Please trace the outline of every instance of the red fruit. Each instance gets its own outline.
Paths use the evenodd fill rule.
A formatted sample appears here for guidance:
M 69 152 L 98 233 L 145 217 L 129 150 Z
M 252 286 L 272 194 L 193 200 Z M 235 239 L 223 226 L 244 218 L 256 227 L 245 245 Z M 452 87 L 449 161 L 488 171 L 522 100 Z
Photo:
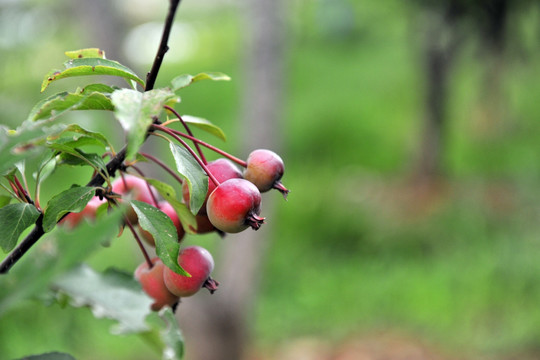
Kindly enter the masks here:
M 178 243 L 182 240 L 185 234 L 184 229 L 176 212 L 170 203 L 161 200 L 158 204 L 161 211 L 168 215 L 171 219 L 177 231 L 178 239 Z M 153 237 L 150 233 L 146 231 L 141 228 L 141 232 L 140 232 L 142 236 L 151 246 L 155 246 L 155 241 Z
M 178 297 L 170 292 L 165 285 L 163 275 L 166 267 L 158 257 L 152 259 L 153 266 L 150 269 L 146 261 L 139 265 L 135 271 L 134 275 L 136 280 L 140 282 L 143 289 L 147 294 L 155 300 L 151 307 L 152 310 L 157 311 L 166 306 L 173 306 L 178 301 Z
M 96 212 L 98 207 L 106 202 L 106 200 L 101 200 L 97 197 L 93 197 L 87 204 L 81 212 L 77 213 L 72 213 L 68 214 L 65 218 L 60 221 L 60 224 L 66 224 L 69 228 L 73 229 L 85 218 L 93 220 L 96 218 Z
M 192 276 L 190 277 L 181 275 L 174 272 L 167 267 L 165 267 L 163 276 L 165 284 L 170 292 L 180 297 L 186 297 L 191 296 L 198 292 L 203 287 L 207 287 L 212 292 L 216 290 L 218 283 L 211 279 L 210 275 L 214 267 L 214 263 L 212 255 L 205 249 L 199 246 L 189 246 L 180 251 L 178 258 L 178 264 Z
M 145 180 L 136 177 L 132 175 L 125 175 L 117 179 L 112 184 L 112 192 L 122 195 L 122 200 L 138 200 L 155 206 L 154 199 L 150 190 L 151 188 L 155 195 L 155 190 L 151 187 L 149 188 Z M 136 212 L 130 208 L 126 215 L 132 224 L 136 224 L 138 222 Z
M 256 230 L 264 223 L 264 218 L 259 217 L 261 201 L 261 194 L 255 185 L 248 181 L 243 179 L 231 179 L 222 183 L 213 191 L 208 200 L 207 207 L 208 216 L 212 224 L 218 229 L 227 233 L 236 233 L 241 231 L 250 226 Z
M 197 231 L 196 229 L 197 234 L 202 234 L 211 232 L 216 230 L 212 223 L 210 221 L 207 215 L 198 215 L 200 214 L 196 215 L 197 227 Z
M 208 169 L 212 174 L 220 183 L 233 178 L 242 178 L 242 173 L 229 159 L 221 158 L 214 161 L 210 162 L 206 165 Z M 209 196 L 213 191 L 216 187 L 213 181 L 209 179 L 208 185 L 208 189 L 205 200 L 199 211 L 199 214 L 206 214 L 206 204 Z M 188 204 L 190 199 L 189 193 L 189 189 L 186 182 L 182 187 L 183 198 L 185 203 Z
M 216 229 L 210 221 L 207 215 L 198 214 L 195 216 L 197 224 L 197 228 L 196 230 L 192 227 L 190 226 L 191 230 L 195 231 L 198 234 L 203 234 L 211 232 L 216 230 Z
M 131 175 L 126 175 L 117 179 L 112 183 L 112 191 L 119 194 L 123 195 L 123 197 L 129 200 L 137 200 L 151 204 L 155 205 L 151 194 L 146 181 L 135 176 Z
M 246 162 L 247 166 L 244 172 L 244 178 L 256 185 L 260 192 L 266 192 L 273 188 L 278 190 L 286 197 L 289 191 L 283 185 L 280 181 L 284 173 L 284 164 L 282 159 L 275 153 L 269 150 L 263 149 L 259 149 L 250 153 Z

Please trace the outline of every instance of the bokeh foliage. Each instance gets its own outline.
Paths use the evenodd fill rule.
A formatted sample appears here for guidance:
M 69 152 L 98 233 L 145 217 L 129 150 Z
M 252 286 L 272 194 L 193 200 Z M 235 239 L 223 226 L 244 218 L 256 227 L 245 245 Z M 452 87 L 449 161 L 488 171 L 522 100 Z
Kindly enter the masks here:
M 449 90 L 449 105 L 444 162 L 445 178 L 434 189 L 417 188 L 410 177 L 421 133 L 425 74 L 420 58 L 424 13 L 416 2 L 338 1 L 300 1 L 287 3 L 286 105 L 282 118 L 275 121 L 282 129 L 286 170 L 284 181 L 292 190 L 287 204 L 277 203 L 273 221 L 273 241 L 268 254 L 255 323 L 257 345 L 272 347 L 292 337 L 314 335 L 338 341 L 354 334 L 390 329 L 411 333 L 455 353 L 503 354 L 536 351 L 540 332 L 540 272 L 539 213 L 540 150 L 538 146 L 540 54 L 538 50 L 539 8 L 513 15 L 511 26 L 519 32 L 508 53 L 502 54 L 501 87 L 495 106 L 485 82 L 486 66 L 492 59 L 480 53 L 479 38 L 467 38 L 455 64 Z M 220 4 L 216 9 L 201 8 L 186 1 L 180 9 L 179 20 L 196 30 L 198 44 L 192 55 L 179 62 L 166 61 L 157 86 L 180 73 L 222 71 L 232 76 L 233 82 L 190 87 L 183 96 L 182 113 L 201 115 L 222 126 L 229 139 L 222 147 L 234 153 L 239 135 L 238 122 L 242 77 L 242 20 L 233 6 Z M 30 342 L 35 352 L 53 350 L 72 352 L 78 359 L 149 358 L 149 347 L 133 337 L 118 338 L 107 335 L 108 321 L 95 322 L 87 311 L 24 304 L 1 321 L 0 349 L 8 358 L 25 355 Z M 33 103 L 44 97 L 38 93 L 42 76 L 54 64 L 60 63 L 65 49 L 100 45 L 85 43 L 83 31 L 62 14 L 62 2 L 21 2 L 22 5 L 2 5 L 9 14 L 39 14 L 35 19 L 54 19 L 54 26 L 33 39 L 19 28 L 17 45 L 1 45 L 0 123 L 12 126 L 27 116 Z M 126 236 L 92 257 L 92 265 L 103 268 L 112 261 L 120 268 L 131 270 L 140 259 L 135 248 L 126 252 Z M 64 168 L 55 177 L 59 187 L 87 180 L 90 174 L 77 172 L 76 179 Z M 112 119 L 98 116 L 95 127 L 109 127 Z M 2 36 L 13 29 L 4 25 Z M 124 141 L 118 128 L 118 144 Z M 147 70 L 141 64 L 138 74 Z

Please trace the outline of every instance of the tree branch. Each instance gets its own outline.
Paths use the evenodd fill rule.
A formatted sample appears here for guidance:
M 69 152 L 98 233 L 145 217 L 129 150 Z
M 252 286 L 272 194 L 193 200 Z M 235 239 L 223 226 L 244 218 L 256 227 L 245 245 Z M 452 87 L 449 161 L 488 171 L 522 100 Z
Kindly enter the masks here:
M 42 226 L 43 214 L 41 214 L 37 220 L 35 226 L 32 230 L 18 245 L 15 249 L 11 251 L 7 257 L 0 263 L 0 274 L 6 274 L 17 261 L 45 234 Z M 110 175 L 114 176 L 115 172 L 120 168 L 125 158 L 127 147 L 124 147 L 116 156 L 107 163 L 107 170 Z M 96 174 L 88 183 L 86 186 L 93 187 L 98 187 L 104 184 L 104 179 L 100 174 Z M 69 214 L 67 212 L 59 221 Z
M 153 89 L 160 67 L 163 61 L 164 56 L 168 49 L 168 41 L 175 14 L 181 0 L 170 0 L 170 4 L 164 27 L 163 33 L 160 45 L 150 72 L 148 73 L 145 91 Z M 37 220 L 35 226 L 31 231 L 8 255 L 0 264 L 0 274 L 6 274 L 22 257 L 45 233 L 42 226 L 43 214 L 41 214 Z M 127 146 L 124 146 L 107 164 L 107 169 L 109 176 L 114 176 L 116 171 L 120 169 L 125 159 Z M 103 185 L 104 181 L 102 175 L 96 174 L 88 183 L 86 186 L 93 187 L 98 187 Z M 70 213 L 66 213 L 59 221 L 60 221 Z M 154 130 L 151 128 L 148 133 Z
M 160 45 L 156 55 L 151 69 L 149 73 L 147 74 L 145 91 L 153 90 L 157 76 L 164 57 L 165 53 L 169 50 L 168 43 L 169 36 L 171 31 L 174 18 L 177 8 L 180 3 L 180 0 L 170 0 L 169 9 L 168 14 L 166 18 Z

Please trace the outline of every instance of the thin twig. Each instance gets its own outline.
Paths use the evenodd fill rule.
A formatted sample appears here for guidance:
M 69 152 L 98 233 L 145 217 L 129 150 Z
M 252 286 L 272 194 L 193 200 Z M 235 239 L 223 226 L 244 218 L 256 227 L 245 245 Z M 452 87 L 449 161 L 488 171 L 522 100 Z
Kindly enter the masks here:
M 164 56 L 169 49 L 168 45 L 168 41 L 177 8 L 180 3 L 180 0 L 170 0 L 169 9 L 166 19 L 160 44 L 151 69 L 149 73 L 147 74 L 145 91 L 153 90 L 157 76 L 161 65 L 163 61 Z

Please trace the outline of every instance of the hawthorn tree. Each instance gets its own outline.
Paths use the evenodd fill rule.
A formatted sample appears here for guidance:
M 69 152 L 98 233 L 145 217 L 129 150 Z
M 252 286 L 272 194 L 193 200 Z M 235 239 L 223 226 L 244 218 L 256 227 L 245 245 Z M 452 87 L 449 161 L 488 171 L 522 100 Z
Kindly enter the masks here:
M 7 255 L 0 264 L 0 317 L 22 299 L 41 297 L 46 292 L 56 299 L 70 298 L 75 306 L 90 306 L 97 316 L 106 316 L 117 321 L 112 333 L 155 333 L 156 345 L 167 359 L 182 359 L 184 344 L 173 313 L 183 297 L 194 295 L 204 287 L 212 293 L 218 289 L 220 283 L 211 277 L 214 261 L 211 254 L 200 246 L 182 246 L 183 235 L 215 232 L 223 236 L 250 228 L 257 230 L 263 223 L 261 193 L 275 188 L 286 197 L 289 191 L 280 181 L 284 171 L 283 160 L 271 150 L 255 149 L 245 161 L 193 136 L 191 128 L 195 127 L 225 140 L 224 131 L 206 119 L 179 114 L 175 107 L 183 88 L 202 80 L 226 81 L 229 77 L 221 73 L 182 74 L 172 79 L 167 87 L 153 88 L 168 47 L 168 39 L 180 0 L 171 0 L 161 40 L 153 65 L 144 80 L 128 67 L 106 58 L 103 50 L 92 48 L 66 52 L 68 59 L 60 69 L 51 70 L 44 78 L 40 90 L 45 91 L 52 82 L 71 77 L 103 75 L 123 78 L 128 85 L 124 88 L 98 83 L 55 94 L 39 101 L 16 129 L 0 128 L 0 172 L 2 176 L 0 202 L 0 226 L 6 233 L 0 240 L 0 247 Z M 81 263 L 84 258 L 122 232 L 125 227 L 137 244 L 144 260 L 131 274 L 112 269 L 100 273 Z M 104 110 L 112 113 L 126 132 L 126 145 L 117 151 L 108 139 L 111 135 L 88 130 L 76 123 L 67 124 L 57 120 L 65 113 L 83 110 Z M 75 172 L 88 166 L 94 173 L 86 184 L 76 184 L 60 191 L 45 202 L 40 201 L 41 186 L 55 186 L 47 182 L 56 169 L 67 165 Z M 141 147 L 150 136 L 167 142 L 176 168 L 171 168 L 159 156 L 141 151 Z M 138 165 L 142 162 L 151 163 L 167 172 L 171 181 L 165 182 L 146 175 Z M 38 241 L 48 241 L 48 251 L 35 255 L 31 250 Z M 217 152 L 222 157 L 214 162 L 207 162 L 202 147 Z M 156 258 L 149 255 L 148 247 L 155 247 Z M 49 358 L 50 354 L 40 354 L 34 358 Z M 55 354 L 59 357 L 71 358 L 68 354 Z M 28 174 L 33 174 L 33 181 L 29 181 Z M 97 147 L 101 152 L 89 152 Z

